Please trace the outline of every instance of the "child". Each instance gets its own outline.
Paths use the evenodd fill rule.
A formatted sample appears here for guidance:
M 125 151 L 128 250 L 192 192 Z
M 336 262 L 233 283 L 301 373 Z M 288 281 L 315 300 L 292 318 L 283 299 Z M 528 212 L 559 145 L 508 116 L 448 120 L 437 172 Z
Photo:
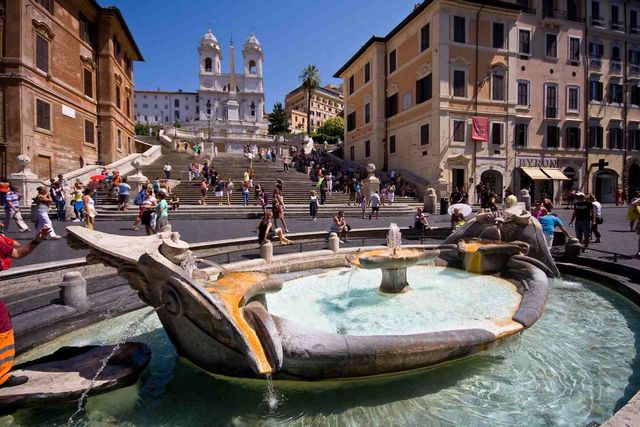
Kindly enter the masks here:
M 362 211 L 362 217 L 364 220 L 365 216 L 365 212 L 367 207 L 367 201 L 365 197 L 363 196 L 360 197 L 359 206 Z

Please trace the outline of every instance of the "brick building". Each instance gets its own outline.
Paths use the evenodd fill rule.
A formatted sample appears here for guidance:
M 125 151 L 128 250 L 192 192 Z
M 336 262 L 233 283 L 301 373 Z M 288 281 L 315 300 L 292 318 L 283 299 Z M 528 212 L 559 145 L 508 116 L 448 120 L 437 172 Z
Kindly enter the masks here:
M 16 156 L 27 153 L 32 159 L 31 169 L 41 178 L 71 171 L 86 165 L 101 162 L 107 164 L 134 152 L 133 61 L 144 60 L 120 11 L 114 7 L 103 8 L 94 0 L 0 0 L 0 97 L 0 175 L 5 176 L 17 171 Z

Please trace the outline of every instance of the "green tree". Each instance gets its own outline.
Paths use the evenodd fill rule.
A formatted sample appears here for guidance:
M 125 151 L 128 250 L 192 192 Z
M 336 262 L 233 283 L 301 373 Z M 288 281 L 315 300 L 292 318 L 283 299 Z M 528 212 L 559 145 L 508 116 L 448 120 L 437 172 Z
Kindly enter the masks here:
M 336 116 L 327 119 L 316 131 L 317 134 L 321 134 L 329 136 L 334 138 L 339 139 L 343 138 L 344 132 L 344 122 L 342 117 Z
M 272 112 L 270 118 L 268 128 L 268 132 L 273 135 L 285 133 L 289 133 L 288 122 L 286 113 L 281 103 L 278 102 L 274 104 Z
M 310 118 L 311 108 L 311 100 L 312 94 L 320 85 L 320 76 L 318 68 L 314 65 L 309 65 L 304 68 L 299 77 L 302 82 L 302 86 L 304 87 L 307 92 L 307 134 L 311 136 L 311 122 Z

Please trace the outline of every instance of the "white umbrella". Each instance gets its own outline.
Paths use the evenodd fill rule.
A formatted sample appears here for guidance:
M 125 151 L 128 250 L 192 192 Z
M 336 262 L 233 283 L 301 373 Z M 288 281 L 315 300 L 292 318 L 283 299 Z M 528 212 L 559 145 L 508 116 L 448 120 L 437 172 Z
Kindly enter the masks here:
M 448 214 L 451 215 L 456 207 L 462 215 L 466 217 L 472 213 L 472 209 L 471 206 L 463 203 L 452 204 L 448 209 Z

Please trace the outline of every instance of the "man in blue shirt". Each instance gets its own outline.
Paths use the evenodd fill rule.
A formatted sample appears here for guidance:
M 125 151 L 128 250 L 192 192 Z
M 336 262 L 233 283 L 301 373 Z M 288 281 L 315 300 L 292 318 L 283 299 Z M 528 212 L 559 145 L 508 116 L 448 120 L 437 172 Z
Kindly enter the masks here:
M 554 214 L 545 213 L 537 219 L 540 222 L 549 250 L 552 248 L 555 229 L 556 227 L 560 228 L 563 233 L 568 236 L 570 234 L 567 230 L 563 225 L 562 221 Z

